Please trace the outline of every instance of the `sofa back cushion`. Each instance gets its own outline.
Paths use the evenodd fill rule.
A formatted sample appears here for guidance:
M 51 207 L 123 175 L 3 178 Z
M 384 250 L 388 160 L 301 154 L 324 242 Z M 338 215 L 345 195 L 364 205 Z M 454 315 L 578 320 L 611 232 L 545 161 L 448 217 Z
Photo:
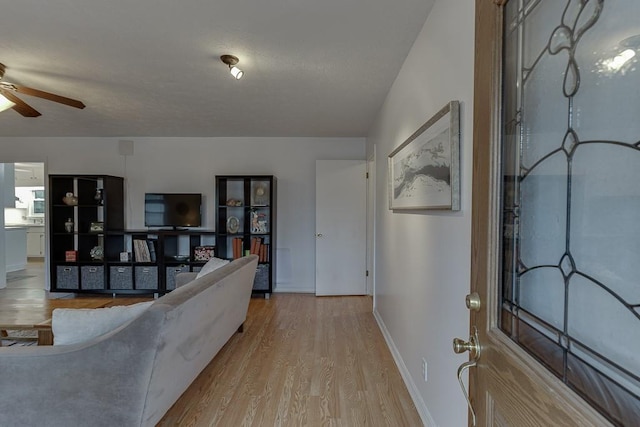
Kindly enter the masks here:
M 155 304 L 166 306 L 165 319 L 159 338 L 143 416 L 143 425 L 155 425 L 209 363 L 245 320 L 251 295 L 258 258 L 256 254 L 238 259 L 175 290 L 159 299 Z

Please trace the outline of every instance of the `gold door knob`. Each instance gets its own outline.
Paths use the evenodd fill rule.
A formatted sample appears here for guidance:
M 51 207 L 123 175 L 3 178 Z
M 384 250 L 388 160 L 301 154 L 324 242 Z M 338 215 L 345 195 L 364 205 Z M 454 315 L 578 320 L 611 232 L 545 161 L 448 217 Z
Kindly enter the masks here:
M 468 294 L 465 299 L 466 306 L 469 310 L 474 311 L 479 311 L 481 307 L 481 302 L 480 297 L 478 293 L 474 292 L 475 293 Z
M 471 358 L 475 358 L 479 355 L 480 349 L 476 337 L 472 335 L 469 339 L 469 341 L 464 341 L 463 339 L 457 338 L 453 338 L 453 349 L 455 353 L 460 354 L 466 352 L 470 352 Z

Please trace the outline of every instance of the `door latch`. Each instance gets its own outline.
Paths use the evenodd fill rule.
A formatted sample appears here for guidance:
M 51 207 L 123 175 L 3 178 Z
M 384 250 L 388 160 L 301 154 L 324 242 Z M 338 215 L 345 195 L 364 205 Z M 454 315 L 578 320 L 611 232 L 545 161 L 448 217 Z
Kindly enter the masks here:
M 458 368 L 457 373 L 458 380 L 466 400 L 472 416 L 472 426 L 476 427 L 476 415 L 470 400 L 469 394 L 464 385 L 462 378 L 464 371 L 472 367 L 476 366 L 481 352 L 481 347 L 479 343 L 477 328 L 473 325 L 472 330 L 472 334 L 469 338 L 469 342 L 459 338 L 453 338 L 453 349 L 456 354 L 460 354 L 468 351 L 470 355 L 470 360 L 464 363 Z

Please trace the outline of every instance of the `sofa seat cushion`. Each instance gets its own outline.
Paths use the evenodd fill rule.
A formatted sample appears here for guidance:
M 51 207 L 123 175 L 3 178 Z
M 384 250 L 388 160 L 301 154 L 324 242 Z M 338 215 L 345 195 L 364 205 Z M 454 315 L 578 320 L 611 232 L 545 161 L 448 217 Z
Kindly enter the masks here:
M 155 301 L 150 301 L 124 306 L 117 306 L 104 308 L 88 309 L 54 309 L 52 316 L 52 330 L 54 337 L 54 345 L 66 345 L 84 342 L 109 332 L 141 315 Z
M 198 279 L 207 274 L 229 263 L 230 261 L 214 257 L 207 262 L 197 274 L 196 279 Z

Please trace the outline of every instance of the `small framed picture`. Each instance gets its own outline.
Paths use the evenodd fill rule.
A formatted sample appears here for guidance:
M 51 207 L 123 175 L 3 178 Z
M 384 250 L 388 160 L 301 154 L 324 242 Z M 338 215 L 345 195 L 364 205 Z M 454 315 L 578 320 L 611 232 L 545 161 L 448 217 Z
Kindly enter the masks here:
M 97 233 L 105 231 L 104 230 L 104 223 L 102 222 L 91 222 L 90 225 L 89 232 Z
M 215 246 L 196 246 L 194 249 L 194 257 L 193 257 L 195 261 L 207 261 L 211 259 L 215 256 Z

